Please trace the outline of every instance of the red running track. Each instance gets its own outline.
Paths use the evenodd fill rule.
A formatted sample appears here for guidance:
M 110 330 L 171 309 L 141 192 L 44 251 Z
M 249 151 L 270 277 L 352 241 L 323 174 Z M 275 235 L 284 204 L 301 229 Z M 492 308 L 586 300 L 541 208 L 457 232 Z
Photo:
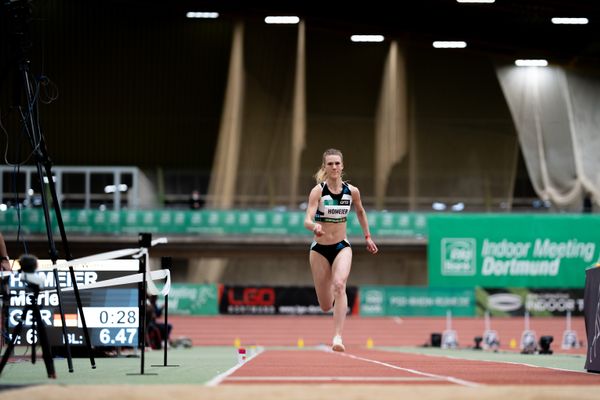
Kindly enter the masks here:
M 188 316 L 170 316 L 169 322 L 173 324 L 172 338 L 183 336 L 192 339 L 193 345 L 233 345 L 236 338 L 245 346 L 255 345 L 262 346 L 296 346 L 299 338 L 303 340 L 305 346 L 329 345 L 333 334 L 333 321 L 331 316 L 218 316 L 210 317 Z M 348 316 L 344 331 L 344 342 L 349 352 L 364 350 L 368 339 L 372 340 L 375 346 L 419 346 L 429 342 L 431 333 L 436 332 L 442 333 L 446 326 L 446 318 L 371 318 L 355 316 Z M 530 329 L 536 332 L 538 338 L 543 335 L 551 335 L 555 338 L 551 348 L 556 352 L 586 354 L 586 337 L 583 317 L 572 317 L 571 329 L 575 331 L 583 346 L 579 349 L 561 350 L 560 345 L 566 325 L 565 318 L 547 317 L 530 318 Z M 524 327 L 524 318 L 496 318 L 491 320 L 491 328 L 499 333 L 501 349 L 509 351 L 511 339 L 519 343 Z M 457 332 L 459 347 L 473 347 L 474 337 L 482 335 L 485 329 L 483 318 L 453 318 L 451 328 Z
M 488 385 L 598 385 L 600 379 L 599 375 L 530 366 L 521 364 L 467 360 L 438 356 L 428 356 L 370 350 L 357 351 L 350 353 L 335 353 L 328 351 L 308 350 L 304 351 L 288 350 L 267 350 L 250 360 L 232 373 L 216 383 L 234 384 L 297 383 L 335 383 L 340 382 L 390 384 L 446 384 L 473 387 Z

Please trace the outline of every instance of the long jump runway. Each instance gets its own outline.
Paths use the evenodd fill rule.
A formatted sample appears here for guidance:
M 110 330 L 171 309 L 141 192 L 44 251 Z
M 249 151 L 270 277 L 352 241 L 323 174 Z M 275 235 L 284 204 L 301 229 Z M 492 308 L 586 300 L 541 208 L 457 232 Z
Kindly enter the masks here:
M 517 363 L 470 360 L 440 356 L 422 355 L 374 350 L 366 350 L 343 353 L 335 353 L 324 347 L 313 350 L 268 350 L 258 353 L 246 362 L 215 378 L 209 385 L 234 384 L 321 383 L 398 384 L 457 385 L 467 387 L 478 387 L 488 385 L 599 385 L 600 377 L 594 374 L 521 364 Z

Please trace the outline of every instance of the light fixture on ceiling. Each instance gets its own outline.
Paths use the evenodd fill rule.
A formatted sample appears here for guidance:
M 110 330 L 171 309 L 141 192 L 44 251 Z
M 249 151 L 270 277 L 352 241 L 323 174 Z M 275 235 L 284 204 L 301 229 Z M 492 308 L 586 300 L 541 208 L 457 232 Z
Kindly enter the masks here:
M 211 19 L 215 19 L 219 17 L 219 13 L 217 12 L 191 12 L 191 11 L 186 13 L 186 17 L 189 18 L 196 18 Z
M 519 59 L 515 60 L 515 65 L 519 67 L 546 67 L 548 64 L 547 60 L 543 59 Z
M 466 48 L 468 44 L 464 41 L 434 41 L 433 43 L 433 47 L 436 48 Z
M 300 20 L 301 19 L 297 16 L 269 16 L 265 17 L 265 23 L 270 24 L 298 24 Z
M 589 22 L 588 18 L 570 18 L 556 17 L 551 19 L 552 24 L 565 24 L 580 25 L 584 25 L 589 23 Z
M 352 35 L 351 37 L 351 41 L 354 42 L 383 42 L 384 40 L 384 36 L 382 35 Z

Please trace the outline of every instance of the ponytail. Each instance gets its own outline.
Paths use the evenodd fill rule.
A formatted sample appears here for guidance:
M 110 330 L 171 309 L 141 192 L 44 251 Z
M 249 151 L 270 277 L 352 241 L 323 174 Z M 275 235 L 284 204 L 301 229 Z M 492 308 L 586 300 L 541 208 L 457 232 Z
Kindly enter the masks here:
M 326 171 L 324 167 L 323 166 L 314 174 L 314 178 L 315 178 L 317 184 L 319 184 L 325 181 L 326 179 Z

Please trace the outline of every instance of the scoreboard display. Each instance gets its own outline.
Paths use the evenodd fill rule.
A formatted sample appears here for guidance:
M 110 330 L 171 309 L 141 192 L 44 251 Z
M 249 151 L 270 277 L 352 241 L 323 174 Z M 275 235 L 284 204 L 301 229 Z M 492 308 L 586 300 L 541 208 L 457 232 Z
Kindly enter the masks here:
M 138 343 L 138 333 L 140 321 L 139 304 L 140 293 L 138 283 L 116 284 L 86 289 L 86 285 L 98 284 L 103 281 L 116 279 L 138 273 L 140 264 L 138 260 L 106 260 L 74 266 L 75 279 L 78 287 L 86 324 L 92 347 L 136 347 Z M 38 260 L 37 281 L 42 282 L 36 299 L 40 309 L 41 319 L 51 346 L 63 346 L 64 342 L 58 295 L 54 289 L 56 285 L 51 260 Z M 23 315 L 27 305 L 31 303 L 34 294 L 29 284 L 23 280 L 21 274 L 15 274 L 9 277 L 9 296 L 5 324 L 12 336 L 15 327 L 22 320 L 24 326 L 16 340 L 15 345 L 30 345 L 37 342 L 37 333 L 33 328 L 33 313 L 29 311 Z M 58 270 L 58 283 L 61 289 L 61 297 L 68 339 L 72 346 L 85 346 L 85 340 L 83 327 L 75 296 L 71 274 L 68 268 Z

